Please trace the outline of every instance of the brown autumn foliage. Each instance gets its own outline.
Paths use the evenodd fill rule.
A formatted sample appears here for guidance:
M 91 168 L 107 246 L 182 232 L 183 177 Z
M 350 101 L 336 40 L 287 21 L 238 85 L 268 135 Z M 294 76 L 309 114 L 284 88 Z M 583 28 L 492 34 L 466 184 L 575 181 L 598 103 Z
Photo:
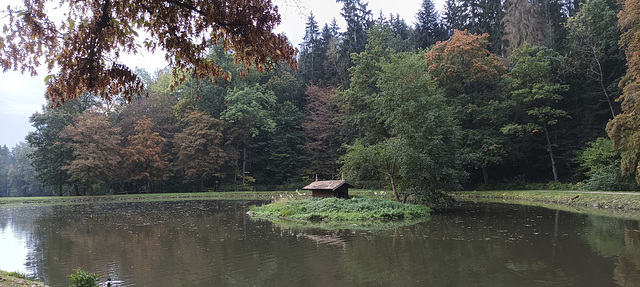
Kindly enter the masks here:
M 235 160 L 235 152 L 225 150 L 226 148 L 226 141 L 223 133 L 225 122 L 214 118 L 200 111 L 194 111 L 186 114 L 180 122 L 185 126 L 183 131 L 175 135 L 173 144 L 177 159 L 176 164 L 177 168 L 184 174 L 185 178 L 192 180 L 215 176 L 222 176 L 221 169 L 224 164 Z
M 607 124 L 607 132 L 613 143 L 615 148 L 620 149 L 622 162 L 621 167 L 624 174 L 631 175 L 635 175 L 636 182 L 640 183 L 640 98 L 637 96 L 640 91 L 640 26 L 637 24 L 640 19 L 640 0 L 625 0 L 623 3 L 623 9 L 618 13 L 619 21 L 619 25 L 623 32 L 621 37 L 620 44 L 625 51 L 627 62 L 627 71 L 619 86 L 624 90 L 618 101 L 622 101 L 622 113 L 616 115 L 614 119 Z
M 456 95 L 462 93 L 469 93 L 469 89 L 473 83 L 489 82 L 495 82 L 497 78 L 502 77 L 506 71 L 506 68 L 499 57 L 489 52 L 487 48 L 490 44 L 488 39 L 489 35 L 485 33 L 481 35 L 474 34 L 464 31 L 456 30 L 448 41 L 438 41 L 435 46 L 425 54 L 425 59 L 427 63 L 429 72 L 435 79 L 441 87 L 445 87 L 448 95 Z
M 161 50 L 168 52 L 165 58 L 180 80 L 184 81 L 186 75 L 178 71 L 189 70 L 201 77 L 207 76 L 229 78 L 231 75 L 206 56 L 209 48 L 212 44 L 222 45 L 226 50 L 234 53 L 237 61 L 244 63 L 245 68 L 252 66 L 261 71 L 271 68 L 276 62 L 286 62 L 293 67 L 297 67 L 295 60 L 296 52 L 284 35 L 277 35 L 272 31 L 281 21 L 277 8 L 270 0 L 195 0 L 187 1 L 165 0 L 130 0 L 126 1 L 100 0 L 91 1 L 83 0 L 23 0 L 23 7 L 7 7 L 9 23 L 0 35 L 0 66 L 4 71 L 14 70 L 35 75 L 37 66 L 45 65 L 51 74 L 46 77 L 47 90 L 44 96 L 57 106 L 68 100 L 78 98 L 84 91 L 109 100 L 115 95 L 122 95 L 128 100 L 144 91 L 144 84 L 131 68 L 119 61 L 120 54 L 136 54 L 146 50 L 151 53 Z M 68 9 L 63 22 L 48 14 L 53 5 Z
M 169 175 L 168 170 L 168 156 L 162 152 L 164 143 L 167 141 L 157 133 L 152 131 L 154 125 L 148 117 L 144 116 L 137 122 L 135 129 L 135 134 L 128 137 L 129 142 L 127 146 L 124 150 L 123 170 L 126 170 L 125 180 L 130 181 L 142 181 L 148 183 L 167 179 Z
M 70 181 L 78 183 L 90 189 L 92 184 L 101 184 L 108 183 L 119 177 L 120 173 L 121 153 L 121 149 L 120 145 L 122 138 L 119 134 L 119 128 L 112 126 L 106 115 L 95 111 L 87 110 L 74 119 L 74 123 L 64 128 L 59 137 L 69 139 L 74 158 L 66 165 L 62 167 L 70 176 Z
M 338 150 L 338 142 L 335 123 L 333 121 L 337 115 L 334 91 L 332 87 L 325 88 L 313 85 L 307 86 L 306 97 L 307 104 L 305 105 L 306 118 L 302 125 L 303 130 L 307 138 L 304 148 L 308 158 L 306 166 L 309 174 L 318 174 L 325 178 L 331 178 L 335 173 L 336 168 L 335 164 Z

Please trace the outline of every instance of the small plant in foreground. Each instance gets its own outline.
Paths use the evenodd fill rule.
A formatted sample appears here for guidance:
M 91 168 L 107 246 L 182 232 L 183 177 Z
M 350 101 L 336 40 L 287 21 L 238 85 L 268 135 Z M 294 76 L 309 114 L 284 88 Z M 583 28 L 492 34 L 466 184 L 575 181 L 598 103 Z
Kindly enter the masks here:
M 69 275 L 69 279 L 70 279 L 72 283 L 68 286 L 71 287 L 96 287 L 98 286 L 97 282 L 99 278 L 99 275 L 95 273 L 87 273 L 83 270 L 79 268 L 74 270 L 76 272 L 73 274 Z

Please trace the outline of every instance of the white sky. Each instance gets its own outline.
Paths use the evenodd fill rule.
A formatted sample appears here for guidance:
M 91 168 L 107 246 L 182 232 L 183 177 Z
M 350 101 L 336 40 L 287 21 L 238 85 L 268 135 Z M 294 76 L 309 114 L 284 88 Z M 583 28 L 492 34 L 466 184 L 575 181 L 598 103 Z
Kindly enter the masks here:
M 39 111 L 45 102 L 44 95 L 46 70 L 42 69 L 38 76 L 32 77 L 15 72 L 0 73 L 0 146 L 6 145 L 10 148 L 14 147 L 17 143 L 23 141 L 28 132 L 35 130 L 29 122 L 29 118 L 34 112 Z M 278 7 L 282 18 L 282 22 L 275 31 L 284 33 L 297 48 L 303 39 L 306 20 L 312 10 L 320 28 L 336 18 L 338 25 L 344 30 L 345 24 L 340 14 L 342 5 L 332 0 L 273 0 Z M 368 7 L 376 19 L 382 12 L 385 17 L 397 14 L 410 25 L 414 24 L 416 15 L 423 0 L 362 0 L 369 3 Z M 163 68 L 166 64 L 163 53 L 157 53 L 153 55 L 148 54 L 124 57 L 120 61 L 133 68 L 137 66 L 145 69 L 151 73 L 158 69 Z M 3 4 L 0 11 L 5 9 L 5 4 L 17 5 L 22 2 L 18 0 L 2 0 Z M 437 10 L 442 10 L 444 0 L 435 0 Z M 0 17 L 0 24 L 4 23 L 4 19 Z

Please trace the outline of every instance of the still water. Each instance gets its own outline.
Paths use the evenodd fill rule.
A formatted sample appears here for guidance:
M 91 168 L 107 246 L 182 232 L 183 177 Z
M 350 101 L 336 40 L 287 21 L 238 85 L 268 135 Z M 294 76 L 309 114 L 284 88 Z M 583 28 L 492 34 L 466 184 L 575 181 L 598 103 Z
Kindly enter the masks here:
M 640 286 L 640 226 L 638 221 L 583 215 L 532 207 L 497 204 L 467 204 L 434 214 L 428 222 L 383 231 L 349 230 L 330 231 L 289 229 L 266 221 L 254 221 L 245 214 L 249 206 L 261 202 L 225 201 L 181 201 L 177 202 L 113 203 L 44 206 L 0 207 L 0 270 L 20 271 L 40 278 L 51 286 L 69 286 L 68 276 L 76 268 L 98 273 L 103 281 L 108 277 L 125 282 L 121 286 Z

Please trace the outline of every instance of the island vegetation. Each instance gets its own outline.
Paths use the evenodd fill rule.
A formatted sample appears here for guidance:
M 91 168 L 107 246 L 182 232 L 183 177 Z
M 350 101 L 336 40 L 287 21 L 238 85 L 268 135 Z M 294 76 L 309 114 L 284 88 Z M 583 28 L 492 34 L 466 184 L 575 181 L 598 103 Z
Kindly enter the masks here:
M 374 17 L 363 0 L 340 0 L 346 27 L 339 27 L 336 20 L 321 26 L 310 13 L 297 59 L 291 44 L 271 30 L 279 21 L 277 10 L 269 1 L 241 1 L 263 3 L 245 11 L 247 15 L 218 15 L 199 6 L 208 1 L 190 1 L 191 5 L 174 5 L 158 14 L 166 1 L 151 1 L 152 5 L 132 4 L 127 10 L 107 0 L 91 3 L 74 1 L 68 20 L 55 29 L 42 7 L 8 8 L 13 20 L 0 37 L 0 67 L 33 73 L 41 55 L 49 69 L 59 69 L 47 79 L 49 104 L 30 118 L 34 129 L 20 145 L 0 148 L 0 196 L 91 195 L 203 191 L 272 190 L 297 190 L 314 178 L 333 179 L 344 177 L 359 188 L 392 189 L 395 201 L 438 202 L 455 190 L 516 189 L 537 184 L 576 190 L 638 190 L 638 107 L 637 92 L 639 70 L 636 0 L 540 1 L 479 2 L 474 0 L 447 1 L 441 16 L 431 0 L 423 0 L 414 26 L 395 15 Z M 132 44 L 139 29 L 152 35 L 143 48 L 168 50 L 169 68 L 156 71 L 129 68 L 111 60 L 121 53 L 144 49 Z M 194 25 L 182 35 L 168 33 L 188 22 Z M 216 1 L 211 7 L 230 7 L 238 1 Z M 229 22 L 240 22 L 245 31 L 229 29 Z M 167 17 L 162 25 L 148 15 Z M 53 30 L 63 33 L 65 37 L 52 37 Z M 85 38 L 96 40 L 90 46 Z
M 293 219 L 316 221 L 352 221 L 375 220 L 385 220 L 389 221 L 394 220 L 425 218 L 430 215 L 431 209 L 426 206 L 409 204 L 373 198 L 357 197 L 349 199 L 329 198 L 319 198 L 292 200 L 277 200 L 270 204 L 258 206 L 252 206 L 250 210 L 250 214 L 257 217 Z

